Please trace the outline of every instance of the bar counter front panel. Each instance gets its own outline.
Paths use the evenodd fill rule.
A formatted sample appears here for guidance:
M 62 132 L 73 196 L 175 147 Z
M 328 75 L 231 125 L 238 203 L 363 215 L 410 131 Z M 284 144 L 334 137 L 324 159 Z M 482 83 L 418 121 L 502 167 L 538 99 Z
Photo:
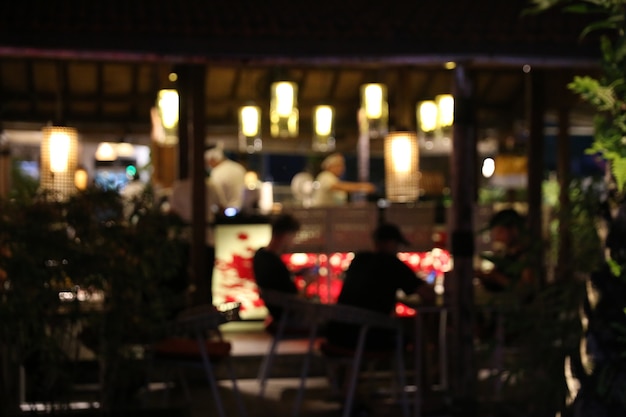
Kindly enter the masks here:
M 452 269 L 452 260 L 446 248 L 445 228 L 434 224 L 434 206 L 426 204 L 408 206 L 388 207 L 382 214 L 376 205 L 364 205 L 313 209 L 295 208 L 288 211 L 301 221 L 301 228 L 295 238 L 291 253 L 282 255 L 283 260 L 291 271 L 307 270 L 314 271 L 314 279 L 307 289 L 307 295 L 326 303 L 335 302 L 341 289 L 343 273 L 350 264 L 355 252 L 372 249 L 372 232 L 383 214 L 385 221 L 397 224 L 411 243 L 398 256 L 422 278 L 432 284 L 443 288 L 444 274 Z M 269 242 L 271 231 L 269 223 L 251 223 L 232 224 L 217 224 L 215 231 L 216 262 L 213 273 L 213 299 L 215 304 L 235 301 L 241 303 L 241 318 L 246 319 L 264 319 L 268 312 L 259 296 L 252 268 L 252 261 L 255 251 Z M 397 308 L 398 315 L 412 315 L 416 312 L 400 303 Z M 295 275 L 297 285 L 304 286 L 303 276 Z

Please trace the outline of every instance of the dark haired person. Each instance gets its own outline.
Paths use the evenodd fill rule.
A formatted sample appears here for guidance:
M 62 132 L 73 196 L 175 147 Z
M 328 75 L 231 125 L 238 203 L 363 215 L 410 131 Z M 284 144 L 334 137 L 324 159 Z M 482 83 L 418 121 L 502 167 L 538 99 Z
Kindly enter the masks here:
M 538 288 L 538 279 L 531 258 L 539 246 L 533 243 L 529 237 L 525 217 L 513 209 L 509 208 L 497 212 L 491 217 L 487 227 L 491 235 L 492 253 L 481 254 L 482 258 L 488 261 L 494 266 L 487 270 L 474 270 L 474 276 L 479 279 L 486 296 L 486 310 L 478 310 L 475 318 L 477 335 L 481 339 L 489 340 L 497 336 L 500 328 L 505 339 L 511 342 L 518 339 L 526 333 L 520 330 L 520 323 L 524 320 L 519 316 L 524 314 L 525 308 L 531 305 Z
M 295 283 L 291 272 L 281 259 L 281 255 L 287 252 L 291 246 L 296 234 L 300 228 L 300 223 L 296 218 L 289 214 L 283 214 L 274 219 L 271 225 L 271 237 L 267 246 L 258 249 L 253 258 L 253 270 L 256 283 L 259 288 L 293 294 L 298 294 L 299 290 Z M 267 307 L 272 319 L 271 323 L 267 323 L 271 332 L 272 327 L 281 318 L 282 308 L 265 303 Z
M 344 282 L 337 303 L 375 311 L 387 315 L 394 315 L 398 289 L 408 295 L 417 293 L 423 303 L 433 303 L 436 297 L 433 288 L 415 274 L 412 269 L 397 257 L 400 246 L 410 244 L 397 226 L 389 223 L 378 225 L 372 234 L 375 250 L 357 252 L 345 273 Z M 327 342 L 325 349 L 329 351 L 351 352 L 357 347 L 360 328 L 352 324 L 332 321 L 327 324 L 325 332 Z M 364 346 L 367 351 L 391 355 L 396 344 L 395 331 L 373 327 L 368 330 Z M 346 395 L 349 368 L 340 367 L 333 371 L 338 379 L 337 384 L 342 387 L 341 395 Z M 351 415 L 369 415 L 366 399 L 354 405 Z
M 431 303 L 435 301 L 435 294 L 433 288 L 415 274 L 412 269 L 397 257 L 400 246 L 410 244 L 396 225 L 387 223 L 377 227 L 373 234 L 374 250 L 357 253 L 346 271 L 342 288 L 337 303 L 363 308 L 390 315 L 394 313 L 397 300 L 397 291 L 401 290 L 408 295 L 417 293 L 424 302 Z M 358 334 L 358 328 L 349 324 L 339 323 L 329 323 L 326 330 L 327 339 L 331 344 L 349 348 L 355 348 L 357 342 Z M 366 344 L 368 350 L 391 350 L 395 341 L 393 334 L 388 331 L 380 329 L 371 329 L 368 333 Z
M 488 228 L 490 232 L 493 248 L 493 255 L 482 255 L 483 258 L 493 263 L 493 269 L 488 271 L 482 270 L 475 270 L 475 276 L 479 278 L 485 289 L 491 292 L 511 292 L 517 295 L 522 302 L 529 300 L 535 291 L 536 281 L 532 266 L 528 258 L 531 254 L 531 247 L 528 237 L 525 218 L 514 209 L 504 209 L 494 214 L 489 221 Z

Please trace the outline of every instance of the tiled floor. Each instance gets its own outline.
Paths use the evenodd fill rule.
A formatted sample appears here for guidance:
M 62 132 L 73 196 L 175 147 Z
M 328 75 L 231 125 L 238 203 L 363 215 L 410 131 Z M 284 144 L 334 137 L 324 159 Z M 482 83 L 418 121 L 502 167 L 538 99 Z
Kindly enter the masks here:
M 268 350 L 271 342 L 271 337 L 263 331 L 262 323 L 235 323 L 223 329 L 225 338 L 232 342 L 232 359 L 238 379 L 237 383 L 248 417 L 314 416 L 341 417 L 341 404 L 333 394 L 327 379 L 319 366 L 311 369 L 312 376 L 306 380 L 306 389 L 301 409 L 294 413 L 294 405 L 300 381 L 298 377 L 307 347 L 308 340 L 304 339 L 287 340 L 280 343 L 278 351 L 279 355 L 273 368 L 272 377 L 268 382 L 265 397 L 258 396 L 260 387 L 256 377 L 263 357 Z M 367 405 L 372 417 L 401 416 L 400 406 L 387 391 L 391 381 L 389 374 L 383 375 L 376 374 L 368 380 L 368 384 L 360 384 L 359 392 L 359 401 Z M 190 411 L 190 417 L 201 417 L 217 415 L 215 402 L 203 374 L 199 372 L 189 375 L 191 398 L 191 403 L 186 403 L 182 392 L 173 391 L 171 400 L 177 401 L 186 409 Z M 228 417 L 240 415 L 231 382 L 222 374 L 220 382 L 220 392 Z M 377 386 L 376 378 L 385 378 L 384 382 Z M 423 413 L 430 416 L 443 414 Z
M 294 415 L 294 406 L 299 382 L 298 378 L 275 378 L 271 380 L 267 387 L 266 395 L 262 398 L 258 395 L 259 386 L 257 379 L 244 379 L 238 380 L 238 387 L 248 417 L 263 417 L 302 416 L 337 417 L 341 416 L 341 403 L 332 396 L 326 379 L 321 377 L 307 379 L 305 395 L 300 409 Z M 203 417 L 217 415 L 216 404 L 212 396 L 208 385 L 203 383 L 194 383 L 191 387 L 191 403 L 186 402 L 181 393 L 173 393 L 169 404 L 177 404 L 183 409 L 187 409 L 191 417 Z M 369 396 L 360 395 L 360 403 L 367 404 L 371 417 L 402 416 L 399 404 L 390 397 L 381 393 L 374 393 Z M 240 415 L 232 388 L 228 381 L 220 381 L 220 397 L 223 402 L 227 417 Z M 428 412 L 427 416 L 441 415 Z

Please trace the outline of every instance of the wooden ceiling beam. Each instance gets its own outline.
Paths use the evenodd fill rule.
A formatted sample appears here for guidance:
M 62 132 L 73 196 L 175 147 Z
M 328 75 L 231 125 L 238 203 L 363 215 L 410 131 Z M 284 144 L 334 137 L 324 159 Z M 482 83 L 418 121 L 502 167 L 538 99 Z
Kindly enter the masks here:
M 334 103 L 336 99 L 336 93 L 339 82 L 340 77 L 339 74 L 339 69 L 336 68 L 332 71 L 330 87 L 328 92 L 326 96 L 326 100 L 330 103 Z
M 99 117 L 103 117 L 104 113 L 103 112 L 103 104 L 105 99 L 104 94 L 104 75 L 103 64 L 100 62 L 96 64 L 96 84 L 97 82 L 96 89 L 96 113 Z
M 56 123 L 65 124 L 68 117 L 68 107 L 66 99 L 69 95 L 67 62 L 63 61 L 56 61 L 56 68 L 57 74 L 56 113 L 54 116 L 54 122 Z
M 33 64 L 32 60 L 25 60 L 26 80 L 27 86 L 27 90 L 26 94 L 28 95 L 30 103 L 31 112 L 36 112 L 37 106 L 37 95 L 36 91 Z M 2 95 L 6 97 L 6 92 Z
M 131 68 L 131 89 L 132 93 L 130 98 L 131 102 L 130 119 L 137 119 L 144 115 L 140 115 L 141 112 L 139 108 L 140 107 L 139 94 L 139 66 L 134 64 Z

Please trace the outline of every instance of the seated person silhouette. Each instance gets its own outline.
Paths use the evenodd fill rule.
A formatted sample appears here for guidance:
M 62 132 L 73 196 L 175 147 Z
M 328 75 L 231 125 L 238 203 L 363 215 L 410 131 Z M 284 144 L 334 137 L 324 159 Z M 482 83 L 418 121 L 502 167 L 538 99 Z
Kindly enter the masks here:
M 270 242 L 264 247 L 258 249 L 253 258 L 253 271 L 257 286 L 261 289 L 271 290 L 295 295 L 304 294 L 304 289 L 299 289 L 293 279 L 293 274 L 284 263 L 281 258 L 282 254 L 286 253 L 292 244 L 294 238 L 300 227 L 299 221 L 290 214 L 282 214 L 272 221 Z M 270 315 L 266 321 L 266 330 L 273 334 L 283 314 L 282 308 L 266 302 L 266 306 Z M 302 323 L 290 320 L 285 331 L 286 335 L 306 334 L 306 330 Z
M 397 253 L 401 245 L 410 244 L 396 225 L 387 223 L 377 227 L 373 234 L 374 250 L 357 253 L 346 271 L 342 289 L 338 298 L 338 303 L 371 310 L 387 315 L 392 315 L 395 310 L 397 290 L 401 290 L 408 295 L 417 293 L 424 302 L 433 303 L 436 297 L 433 288 L 415 274 L 412 269 L 397 257 Z M 358 338 L 359 327 L 350 324 L 331 322 L 326 329 L 327 340 L 330 344 L 347 348 L 355 348 Z M 389 330 L 372 328 L 368 332 L 366 343 L 366 350 L 372 351 L 376 350 L 391 351 L 395 343 L 395 335 Z
M 475 271 L 475 276 L 479 279 L 486 290 L 492 293 L 509 293 L 523 304 L 531 301 L 535 291 L 536 281 L 534 272 L 528 256 L 532 255 L 532 248 L 526 226 L 525 218 L 513 209 L 504 209 L 495 213 L 491 218 L 488 225 L 493 246 L 493 254 L 481 254 L 482 258 L 490 261 L 493 265 L 492 270 L 485 270 L 479 269 Z

